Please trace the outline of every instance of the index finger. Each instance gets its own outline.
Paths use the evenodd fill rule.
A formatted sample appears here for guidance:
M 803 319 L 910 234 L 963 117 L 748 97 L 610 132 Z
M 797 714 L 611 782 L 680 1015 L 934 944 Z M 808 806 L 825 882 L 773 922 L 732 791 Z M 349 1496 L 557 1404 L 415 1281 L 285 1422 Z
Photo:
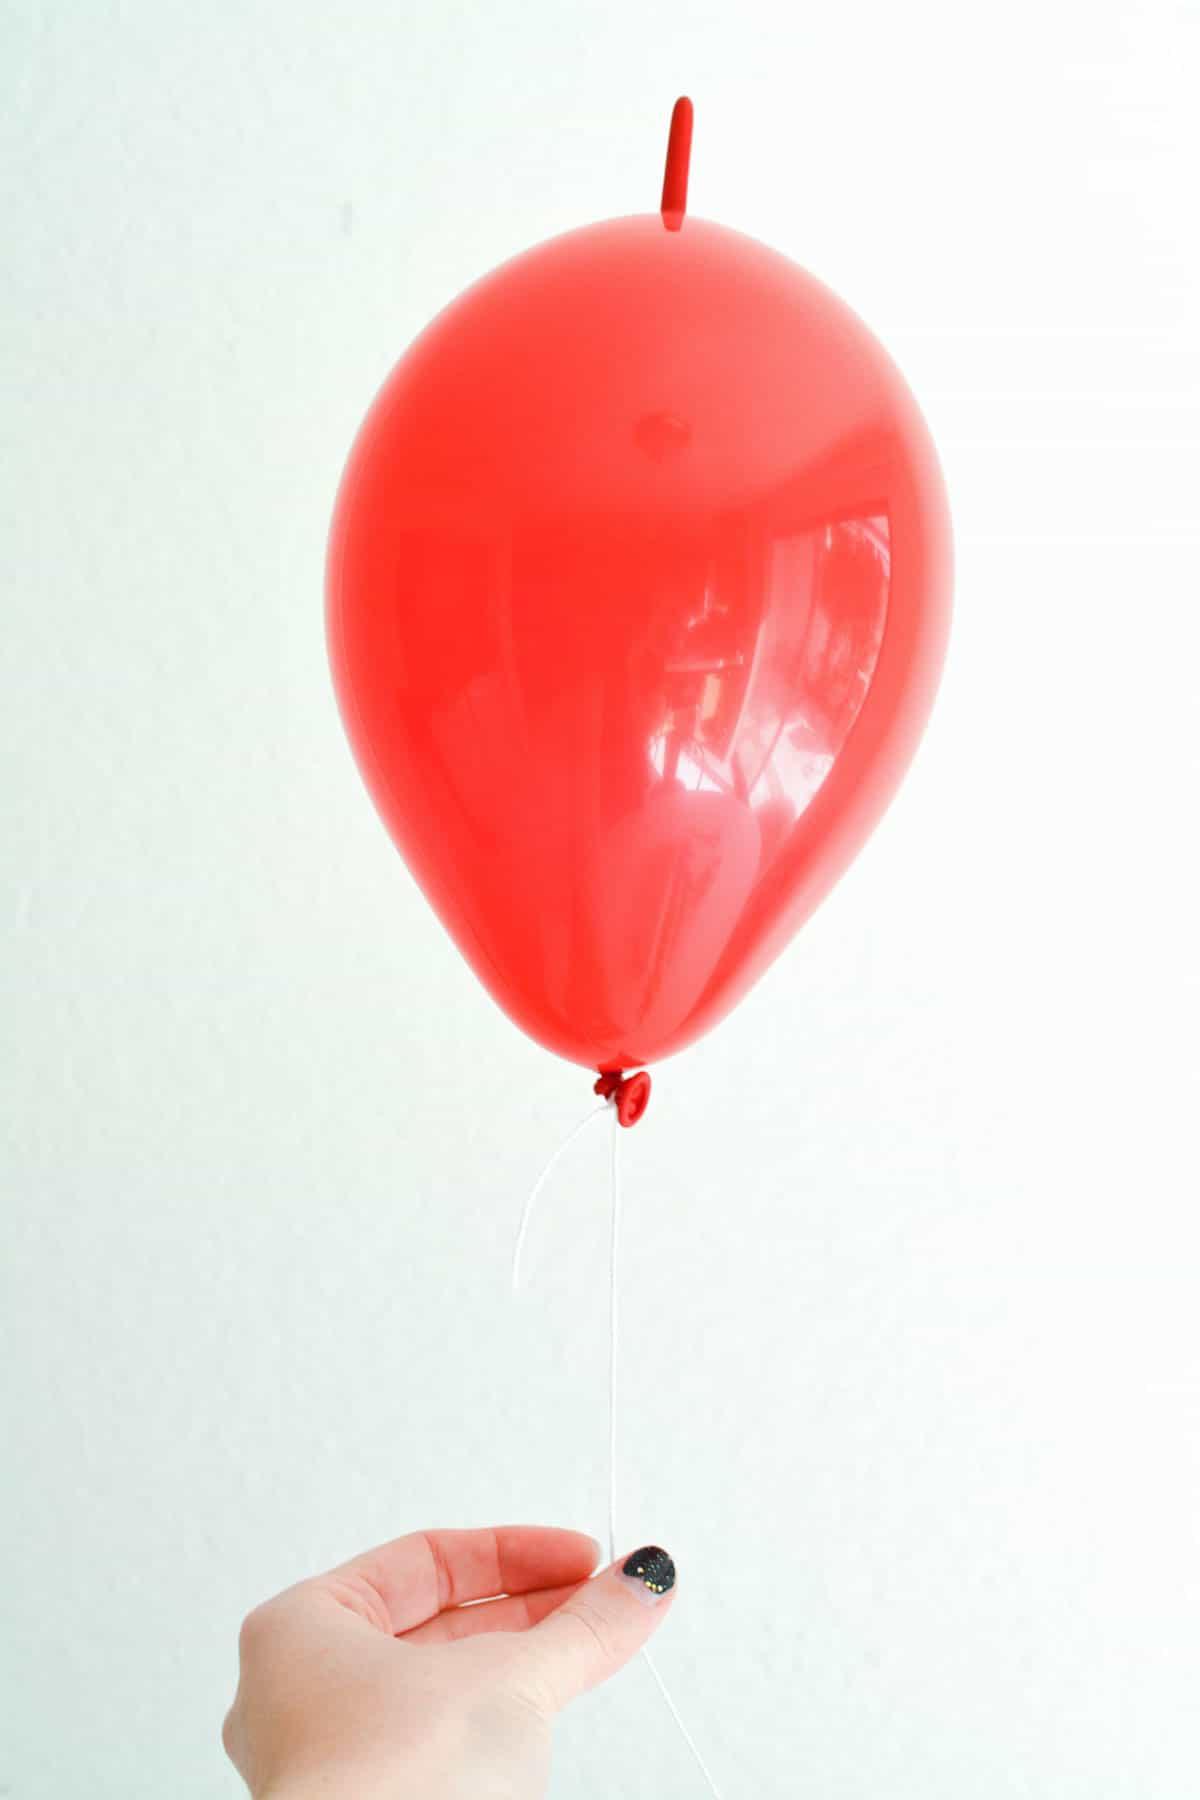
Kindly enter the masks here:
M 471 1601 L 570 1585 L 586 1579 L 599 1561 L 599 1546 L 587 1534 L 541 1526 L 501 1526 L 475 1530 L 430 1530 L 407 1535 L 363 1553 L 318 1578 L 315 1585 L 335 1592 L 349 1586 L 352 1592 L 377 1603 L 371 1608 L 395 1635 L 410 1630 L 447 1609 Z

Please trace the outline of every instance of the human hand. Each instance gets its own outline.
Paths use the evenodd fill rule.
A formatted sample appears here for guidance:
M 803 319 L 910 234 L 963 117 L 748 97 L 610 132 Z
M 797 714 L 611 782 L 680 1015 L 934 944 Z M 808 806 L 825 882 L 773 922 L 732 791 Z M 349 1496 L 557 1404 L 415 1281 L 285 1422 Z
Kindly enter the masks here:
M 540 1527 L 502 1527 L 475 1531 L 430 1531 L 400 1538 L 287 1590 L 254 1610 L 241 1627 L 239 1687 L 224 1725 L 224 1746 L 257 1800 L 534 1800 L 546 1791 L 552 1718 L 569 1700 L 615 1673 L 645 1644 L 671 1607 L 675 1567 L 665 1552 L 647 1547 L 587 1580 L 598 1558 L 595 1542 L 579 1533 Z

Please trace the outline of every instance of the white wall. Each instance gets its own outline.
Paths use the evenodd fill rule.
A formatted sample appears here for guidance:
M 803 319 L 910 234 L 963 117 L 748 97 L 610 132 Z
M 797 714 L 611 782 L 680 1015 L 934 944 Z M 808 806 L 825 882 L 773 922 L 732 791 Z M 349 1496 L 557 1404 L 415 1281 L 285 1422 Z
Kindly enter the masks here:
M 604 1528 L 603 1150 L 583 1140 L 535 1229 L 529 1297 L 511 1308 L 505 1259 L 522 1198 L 545 1153 L 588 1104 L 586 1077 L 523 1041 L 462 968 L 373 817 L 344 745 L 326 677 L 320 606 L 323 540 L 340 463 L 368 398 L 412 334 L 469 278 L 536 239 L 591 218 L 656 207 L 669 105 L 684 90 L 697 102 L 691 209 L 761 235 L 823 276 L 887 339 L 921 397 L 945 456 L 960 546 L 956 635 L 936 719 L 902 797 L 857 866 L 752 998 L 712 1038 L 660 1070 L 650 1117 L 628 1140 L 623 1539 L 667 1543 L 686 1583 L 659 1658 L 728 1795 L 856 1800 L 1180 1800 L 1199 1791 L 1200 1329 L 1197 1324 L 1195 843 L 1200 261 L 1196 245 L 1195 6 L 1021 1 L 997 12 L 941 0 L 861 8 L 604 3 L 417 6 L 16 0 L 3 16 L 6 501 L 3 529 L 4 1023 L 9 1052 L 3 1181 L 6 1497 L 0 1793 L 22 1800 L 232 1796 L 217 1739 L 241 1612 L 284 1582 L 407 1527 L 527 1518 Z M 638 1667 L 566 1720 L 553 1795 L 693 1796 L 697 1782 Z

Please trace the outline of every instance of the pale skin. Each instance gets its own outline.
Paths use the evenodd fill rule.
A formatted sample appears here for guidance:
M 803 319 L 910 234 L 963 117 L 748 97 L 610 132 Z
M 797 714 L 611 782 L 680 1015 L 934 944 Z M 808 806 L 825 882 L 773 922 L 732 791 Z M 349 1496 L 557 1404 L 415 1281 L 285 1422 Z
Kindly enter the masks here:
M 658 1628 L 674 1600 L 675 1590 L 659 1595 L 622 1570 L 624 1558 L 593 1576 L 599 1546 L 580 1533 L 543 1527 L 508 1526 L 475 1531 L 430 1531 L 402 1537 L 285 1591 L 252 1612 L 241 1627 L 239 1687 L 223 1728 L 225 1748 L 257 1800 L 501 1800 L 541 1800 L 547 1786 L 552 1722 L 562 1706 L 622 1668 Z

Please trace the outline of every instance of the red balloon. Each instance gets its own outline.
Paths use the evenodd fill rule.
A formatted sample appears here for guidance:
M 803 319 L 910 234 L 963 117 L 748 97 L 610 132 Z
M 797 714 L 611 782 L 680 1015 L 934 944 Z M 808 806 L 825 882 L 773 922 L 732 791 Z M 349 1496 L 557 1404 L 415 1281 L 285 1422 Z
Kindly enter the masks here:
M 677 184 L 662 213 L 613 219 L 562 235 L 510 261 L 462 293 L 410 346 L 379 393 L 356 439 L 339 492 L 329 546 L 326 622 L 343 721 L 373 800 L 410 869 L 485 987 L 528 1035 L 567 1059 L 608 1073 L 663 1059 L 711 1028 L 747 991 L 843 872 L 886 807 L 909 761 L 933 700 L 948 629 L 951 557 L 947 503 L 932 441 L 907 386 L 879 342 L 829 289 L 752 238 L 683 214 Z

